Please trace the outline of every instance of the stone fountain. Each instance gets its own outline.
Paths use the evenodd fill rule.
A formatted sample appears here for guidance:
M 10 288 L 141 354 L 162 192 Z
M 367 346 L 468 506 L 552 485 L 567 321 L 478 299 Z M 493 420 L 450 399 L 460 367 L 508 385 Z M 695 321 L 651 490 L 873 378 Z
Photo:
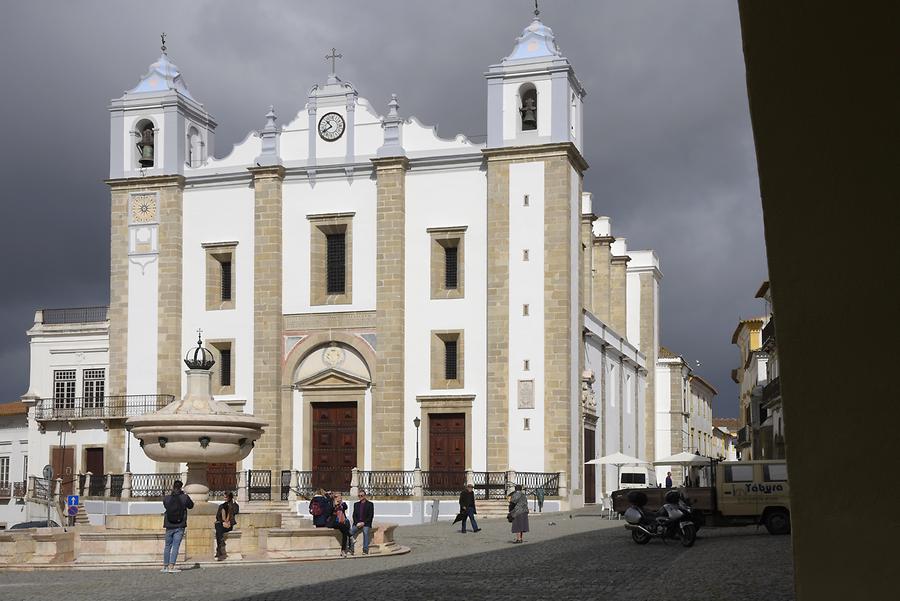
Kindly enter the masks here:
M 235 463 L 247 457 L 268 424 L 253 416 L 236 412 L 226 405 L 214 400 L 211 393 L 211 369 L 215 362 L 209 350 L 203 347 L 202 340 L 198 337 L 197 348 L 189 350 L 184 360 L 187 367 L 187 391 L 184 397 L 153 413 L 130 418 L 126 421 L 148 457 L 158 462 L 187 463 L 185 491 L 196 503 L 208 502 L 207 464 L 212 463 Z

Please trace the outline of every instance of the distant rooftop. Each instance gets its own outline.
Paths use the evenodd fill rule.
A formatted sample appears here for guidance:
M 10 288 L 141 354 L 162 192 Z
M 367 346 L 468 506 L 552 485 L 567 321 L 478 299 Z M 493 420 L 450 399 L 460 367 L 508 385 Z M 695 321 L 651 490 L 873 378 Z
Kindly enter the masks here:
M 64 324 L 79 323 L 102 322 L 108 320 L 108 306 L 94 306 L 90 307 L 69 308 L 51 309 L 41 309 L 42 318 L 41 321 L 44 324 Z

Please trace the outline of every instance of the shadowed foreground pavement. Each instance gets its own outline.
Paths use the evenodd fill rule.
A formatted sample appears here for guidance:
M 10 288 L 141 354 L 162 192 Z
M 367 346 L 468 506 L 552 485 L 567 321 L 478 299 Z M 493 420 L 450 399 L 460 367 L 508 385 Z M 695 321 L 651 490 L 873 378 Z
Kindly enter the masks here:
M 175 576 L 148 570 L 0 572 L 0 600 L 11 601 L 53 598 L 69 601 L 152 601 L 167 599 L 274 601 L 332 597 L 354 601 L 390 599 L 443 600 L 511 598 L 560 601 L 593 599 L 628 600 L 787 600 L 794 599 L 789 537 L 775 537 L 755 528 L 703 529 L 693 549 L 655 540 L 643 547 L 634 544 L 619 520 L 610 522 L 596 516 L 597 510 L 583 510 L 572 514 L 533 515 L 525 545 L 513 545 L 505 520 L 482 520 L 480 533 L 459 534 L 446 523 L 399 528 L 397 541 L 413 549 L 410 554 L 392 557 L 307 562 L 290 564 L 189 569 Z

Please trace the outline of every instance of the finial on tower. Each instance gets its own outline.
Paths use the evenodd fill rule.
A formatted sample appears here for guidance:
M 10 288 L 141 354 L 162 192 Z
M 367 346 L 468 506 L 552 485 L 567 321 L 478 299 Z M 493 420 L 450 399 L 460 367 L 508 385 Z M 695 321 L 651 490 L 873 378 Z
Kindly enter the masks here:
M 534 4 L 535 6 L 534 11 L 534 15 L 535 19 L 538 19 L 539 17 L 540 12 L 538 6 L 538 0 L 534 0 Z
M 202 329 L 197 328 L 199 329 L 197 330 L 198 336 L 198 342 L 197 340 L 198 347 L 201 347 L 202 345 Z
M 167 54 L 166 53 L 167 48 L 165 44 L 166 38 L 166 33 L 162 32 L 160 36 L 161 38 L 161 49 L 163 54 Z

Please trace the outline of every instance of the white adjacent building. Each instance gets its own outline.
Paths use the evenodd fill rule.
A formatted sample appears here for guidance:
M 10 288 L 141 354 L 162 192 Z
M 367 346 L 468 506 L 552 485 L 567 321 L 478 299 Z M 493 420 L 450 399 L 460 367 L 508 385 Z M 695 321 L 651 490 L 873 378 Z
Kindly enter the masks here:
M 15 524 L 26 520 L 26 475 L 28 471 L 28 440 L 27 417 L 28 407 L 20 402 L 0 404 L 0 530 L 4 530 Z

